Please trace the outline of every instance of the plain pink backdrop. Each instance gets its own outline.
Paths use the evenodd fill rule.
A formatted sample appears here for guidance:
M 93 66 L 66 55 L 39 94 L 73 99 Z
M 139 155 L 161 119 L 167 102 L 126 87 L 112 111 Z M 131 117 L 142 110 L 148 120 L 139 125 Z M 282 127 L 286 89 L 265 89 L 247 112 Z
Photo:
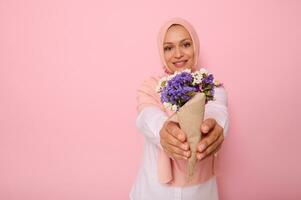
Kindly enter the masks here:
M 219 178 L 219 186 L 221 200 L 264 200 L 268 199 L 285 200 L 301 199 L 300 183 L 301 179 L 300 133 L 298 124 L 300 120 L 300 66 L 301 62 L 300 55 L 300 0 L 265 0 L 241 1 L 237 0 L 209 1 L 179 1 L 175 0 L 163 1 L 112 1 L 30 0 L 24 1 L 0 0 L 0 200 L 65 200 L 128 199 L 128 194 L 137 172 L 141 158 L 143 137 L 138 132 L 135 126 L 136 112 L 136 89 L 143 80 L 152 74 L 162 73 L 156 41 L 157 32 L 162 23 L 170 17 L 183 17 L 193 24 L 199 35 L 201 46 L 201 62 L 224 83 L 228 91 L 230 120 L 230 130 L 222 149 L 222 174 Z

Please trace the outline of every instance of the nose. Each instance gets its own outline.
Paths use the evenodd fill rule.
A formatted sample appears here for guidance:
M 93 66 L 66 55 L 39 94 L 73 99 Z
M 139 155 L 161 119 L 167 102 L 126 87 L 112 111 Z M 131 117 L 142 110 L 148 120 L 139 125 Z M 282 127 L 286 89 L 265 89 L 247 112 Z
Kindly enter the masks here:
M 181 58 L 183 55 L 183 53 L 180 47 L 176 47 L 176 50 L 174 56 L 176 58 Z

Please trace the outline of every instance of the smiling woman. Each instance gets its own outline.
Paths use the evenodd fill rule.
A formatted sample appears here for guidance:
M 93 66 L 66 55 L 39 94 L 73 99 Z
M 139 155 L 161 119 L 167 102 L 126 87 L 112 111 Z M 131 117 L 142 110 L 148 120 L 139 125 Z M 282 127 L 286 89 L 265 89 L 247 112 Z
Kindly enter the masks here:
M 161 58 L 163 68 L 165 73 L 160 76 L 152 76 L 148 79 L 144 81 L 137 91 L 137 97 L 138 103 L 137 107 L 138 113 L 136 124 L 139 131 L 145 138 L 143 157 L 143 162 L 135 183 L 132 188 L 130 195 L 130 199 L 135 200 L 149 199 L 164 200 L 170 200 L 174 199 L 183 200 L 197 200 L 201 199 L 212 200 L 218 200 L 215 163 L 217 158 L 217 152 L 221 147 L 228 128 L 227 98 L 225 88 L 216 88 L 215 93 L 215 101 L 206 104 L 204 116 L 204 120 L 201 124 L 200 130 L 205 137 L 198 143 L 196 151 L 192 152 L 188 144 L 186 134 L 183 132 L 178 123 L 172 122 L 168 120 L 172 114 L 165 108 L 161 102 L 160 95 L 156 92 L 156 88 L 162 77 L 175 72 L 187 69 L 194 71 L 198 69 L 199 44 L 197 35 L 192 26 L 185 20 L 179 18 L 175 18 L 168 21 L 161 27 L 158 37 L 158 46 Z M 196 169 L 196 172 L 193 181 L 189 182 L 185 180 L 187 169 L 187 160 L 192 154 L 197 156 L 200 167 Z M 162 155 L 167 155 L 167 159 L 162 160 Z

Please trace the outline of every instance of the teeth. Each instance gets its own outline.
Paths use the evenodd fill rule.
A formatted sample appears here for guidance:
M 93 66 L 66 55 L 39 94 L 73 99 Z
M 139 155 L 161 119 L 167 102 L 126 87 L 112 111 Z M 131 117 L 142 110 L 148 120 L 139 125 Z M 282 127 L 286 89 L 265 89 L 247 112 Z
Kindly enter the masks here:
M 187 62 L 185 61 L 179 61 L 181 62 L 176 62 L 173 64 L 177 67 L 181 67 Z
M 186 62 L 186 60 L 182 61 L 177 61 L 174 63 L 179 63 Z

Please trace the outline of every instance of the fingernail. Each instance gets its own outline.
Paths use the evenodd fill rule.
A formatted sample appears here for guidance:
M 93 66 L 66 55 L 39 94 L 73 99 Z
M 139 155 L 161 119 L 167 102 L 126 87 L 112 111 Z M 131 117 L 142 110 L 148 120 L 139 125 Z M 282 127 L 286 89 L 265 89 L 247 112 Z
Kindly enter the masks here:
M 187 152 L 184 154 L 188 157 L 190 154 L 189 150 L 188 152 Z
M 184 139 L 184 135 L 180 134 L 182 135 L 179 135 L 179 139 L 182 140 Z
M 207 147 L 203 144 L 202 143 L 199 147 L 200 152 L 201 151 L 205 150 L 205 147 Z
M 181 146 L 186 150 L 187 148 L 188 150 L 188 144 L 185 144 Z
M 203 125 L 202 128 L 204 132 L 206 132 L 210 129 L 209 128 L 207 125 Z

